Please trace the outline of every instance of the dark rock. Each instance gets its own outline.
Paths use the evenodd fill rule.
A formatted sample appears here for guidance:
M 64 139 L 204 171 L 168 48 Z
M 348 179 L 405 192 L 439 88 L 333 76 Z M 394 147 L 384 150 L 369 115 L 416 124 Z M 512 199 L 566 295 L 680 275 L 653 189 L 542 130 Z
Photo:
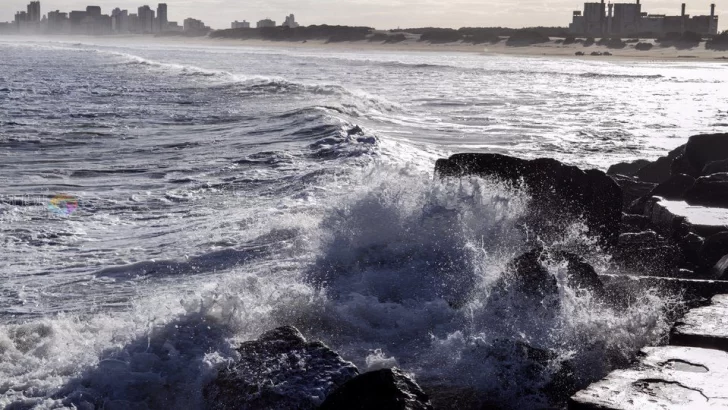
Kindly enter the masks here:
M 598 297 L 605 297 L 604 287 L 597 273 L 583 258 L 565 251 L 548 251 L 542 248 L 537 248 L 512 260 L 503 275 L 501 287 L 512 287 L 537 300 L 542 300 L 552 296 L 558 295 L 558 288 L 557 279 L 547 270 L 546 265 L 549 261 L 553 263 L 567 263 L 567 285 L 574 289 L 588 290 Z
M 699 261 L 701 266 L 705 269 L 713 272 L 714 276 L 722 275 L 723 272 L 715 271 L 717 265 L 725 255 L 728 255 L 728 231 L 707 237 L 699 251 Z
M 640 180 L 646 182 L 661 183 L 667 180 L 670 176 L 672 172 L 672 162 L 684 152 L 684 146 L 681 146 L 670 152 L 665 156 L 661 157 L 654 161 L 642 167 L 635 175 Z
M 349 381 L 328 396 L 319 409 L 324 410 L 432 410 L 433 408 L 428 397 L 417 384 L 399 369 L 384 369 L 360 375 Z
M 351 136 L 352 135 L 356 135 L 363 134 L 363 130 L 357 125 L 347 131 L 347 135 Z
M 692 232 L 690 232 L 678 240 L 678 245 L 682 250 L 686 260 L 687 261 L 695 265 L 700 265 L 700 251 L 704 243 L 704 239 L 698 235 Z
M 241 356 L 240 360 L 229 367 L 221 370 L 216 378 L 204 388 L 203 394 L 210 409 L 260 409 L 264 408 L 313 409 L 322 403 L 327 396 L 337 388 L 358 375 L 358 369 L 353 364 L 345 361 L 321 342 L 307 342 L 297 329 L 289 326 L 276 329 L 265 333 L 256 341 L 244 342 L 238 350 Z
M 674 159 L 671 165 L 671 174 L 674 175 L 684 174 L 685 175 L 689 175 L 695 178 L 700 177 L 700 170 L 696 170 L 689 161 L 683 151 L 679 156 Z
M 685 194 L 685 199 L 689 204 L 707 206 L 711 206 L 724 208 L 728 208 L 728 173 L 718 173 L 698 178 L 693 186 Z
M 728 159 L 723 160 L 715 161 L 709 163 L 702 169 L 701 174 L 703 176 L 719 173 L 728 173 Z
M 535 216 L 534 221 L 541 223 L 540 228 L 537 224 L 533 229 L 554 230 L 559 231 L 576 219 L 583 217 L 591 233 L 599 237 L 604 245 L 615 245 L 618 239 L 622 205 L 621 189 L 610 177 L 598 170 L 583 171 L 576 167 L 565 165 L 553 159 L 525 160 L 498 154 L 457 154 L 447 159 L 439 159 L 436 164 L 436 172 L 442 176 L 456 176 L 475 175 L 496 178 L 514 184 L 522 183 L 532 197 L 531 213 Z
M 728 159 L 728 134 L 724 133 L 720 134 L 710 134 L 698 135 L 690 137 L 685 147 L 685 156 L 695 170 L 702 171 L 706 165 L 712 162 Z
M 626 233 L 637 233 L 645 231 L 650 229 L 651 223 L 650 219 L 644 215 L 628 214 L 624 214 L 622 217 L 621 232 Z
M 637 274 L 656 276 L 675 276 L 684 260 L 681 249 L 653 231 L 647 231 L 639 233 L 628 233 L 620 235 L 620 244 L 614 251 L 614 261 L 624 269 Z
M 632 201 L 626 209 L 625 212 L 629 214 L 636 214 L 641 215 L 645 214 L 647 208 L 652 197 L 647 196 L 643 196 Z
M 651 191 L 649 195 L 652 196 L 659 196 L 668 199 L 680 199 L 684 198 L 685 192 L 692 188 L 695 182 L 695 178 L 694 177 L 682 174 L 676 174 L 678 175 L 673 175 L 666 181 L 660 184 Z
M 621 175 L 612 176 L 612 177 L 622 190 L 623 205 L 625 206 L 625 210 L 629 210 L 631 204 L 636 200 L 642 197 L 648 196 L 657 185 L 658 184 L 640 181 L 634 178 Z M 639 212 L 641 215 L 642 211 Z
M 640 169 L 652 162 L 644 159 L 641 159 L 630 162 L 624 162 L 616 164 L 610 166 L 607 172 L 608 175 L 614 175 L 635 176 Z

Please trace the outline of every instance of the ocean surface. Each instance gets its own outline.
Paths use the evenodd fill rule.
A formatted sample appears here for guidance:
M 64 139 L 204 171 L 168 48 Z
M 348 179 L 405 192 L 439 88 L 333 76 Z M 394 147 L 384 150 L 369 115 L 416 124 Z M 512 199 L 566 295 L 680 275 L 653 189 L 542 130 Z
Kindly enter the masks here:
M 434 181 L 434 161 L 451 153 L 469 151 L 499 152 L 524 157 L 553 157 L 577 166 L 601 168 L 622 160 L 658 157 L 698 132 L 728 131 L 728 64 L 721 62 L 668 62 L 504 56 L 472 54 L 235 47 L 129 42 L 21 40 L 0 39 L 0 407 L 25 408 L 91 407 L 196 409 L 204 406 L 200 388 L 213 376 L 215 367 L 235 358 L 235 346 L 279 325 L 296 325 L 309 338 L 322 340 L 364 370 L 396 365 L 411 373 L 422 386 L 457 386 L 508 408 L 538 408 L 547 404 L 540 390 L 558 373 L 560 360 L 570 360 L 581 382 L 595 381 L 646 344 L 659 342 L 667 332 L 670 302 L 649 292 L 637 296 L 631 306 L 617 311 L 561 284 L 558 307 L 535 315 L 516 298 L 494 298 L 491 289 L 508 260 L 527 250 L 522 219 L 529 197 L 494 180 Z M 576 221 L 555 245 L 576 249 L 602 273 L 611 270 L 608 256 Z M 559 353 L 552 366 L 535 374 L 527 359 L 507 348 L 515 341 Z M 564 267 L 553 265 L 557 278 Z

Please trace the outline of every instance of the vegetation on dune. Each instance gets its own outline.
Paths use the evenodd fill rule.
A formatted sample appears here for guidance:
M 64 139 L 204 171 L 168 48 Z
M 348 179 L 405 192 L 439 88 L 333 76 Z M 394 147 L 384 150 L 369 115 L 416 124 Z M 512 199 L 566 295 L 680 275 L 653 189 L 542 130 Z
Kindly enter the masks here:
M 721 35 L 715 36 L 706 43 L 706 49 L 720 51 L 728 51 L 728 31 L 724 31 Z
M 675 32 L 668 33 L 664 36 L 656 40 L 662 48 L 673 47 L 677 49 L 689 49 L 698 47 L 703 38 L 700 34 L 693 32 L 687 31 L 683 34 Z
M 253 39 L 276 41 L 290 41 L 325 40 L 329 42 L 357 41 L 366 40 L 368 35 L 374 30 L 366 27 L 333 26 L 325 25 L 312 26 L 292 28 L 282 27 L 247 28 L 220 30 L 210 33 L 210 37 L 219 38 L 242 39 L 242 40 Z

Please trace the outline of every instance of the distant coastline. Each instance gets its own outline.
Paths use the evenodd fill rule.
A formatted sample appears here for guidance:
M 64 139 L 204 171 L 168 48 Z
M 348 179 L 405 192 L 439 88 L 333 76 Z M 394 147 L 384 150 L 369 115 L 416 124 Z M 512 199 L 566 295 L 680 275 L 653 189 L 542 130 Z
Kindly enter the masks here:
M 63 42 L 114 45 L 122 43 L 157 43 L 181 45 L 197 45 L 231 47 L 268 47 L 295 49 L 313 49 L 352 52 L 381 51 L 388 52 L 429 52 L 476 53 L 486 55 L 503 55 L 541 57 L 570 58 L 588 61 L 607 61 L 619 59 L 627 59 L 639 61 L 679 61 L 728 62 L 728 51 L 706 50 L 704 41 L 691 48 L 662 47 L 653 39 L 635 39 L 620 49 L 611 48 L 607 45 L 594 44 L 587 47 L 581 42 L 569 43 L 567 38 L 551 38 L 543 42 L 519 46 L 509 46 L 507 37 L 495 43 L 476 43 L 460 41 L 446 42 L 421 41 L 421 35 L 403 32 L 397 41 L 389 41 L 380 37 L 346 41 L 330 41 L 326 39 L 317 39 L 294 41 L 280 40 L 276 41 L 257 38 L 241 39 L 207 36 L 159 36 L 137 35 L 93 36 L 76 35 L 72 36 L 0 36 L 0 41 L 13 39 L 43 42 Z M 649 50 L 636 49 L 637 44 L 652 44 Z M 591 53 L 604 53 L 605 51 L 612 55 L 591 56 Z M 388 32 L 374 32 L 371 37 Z M 578 57 L 576 53 L 585 53 Z

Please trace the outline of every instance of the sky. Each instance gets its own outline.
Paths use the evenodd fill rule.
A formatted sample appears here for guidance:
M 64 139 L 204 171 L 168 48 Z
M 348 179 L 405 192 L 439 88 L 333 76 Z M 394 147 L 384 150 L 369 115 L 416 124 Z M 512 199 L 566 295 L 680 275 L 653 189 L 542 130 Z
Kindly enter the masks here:
M 417 27 L 473 27 L 498 26 L 518 28 L 532 26 L 567 26 L 571 19 L 572 11 L 583 9 L 583 1 L 575 0 L 167 0 L 169 20 L 181 22 L 188 17 L 199 18 L 214 29 L 229 28 L 232 20 L 246 20 L 254 23 L 264 18 L 271 18 L 279 24 L 283 22 L 286 15 L 293 13 L 301 25 L 322 24 L 360 25 L 383 29 Z M 114 7 L 136 11 L 139 6 L 148 4 L 154 8 L 159 0 L 152 2 L 141 0 L 41 0 L 42 14 L 58 9 L 62 11 L 84 10 L 87 4 L 101 6 L 103 14 L 109 14 Z M 643 10 L 653 14 L 664 14 L 679 15 L 682 0 L 642 0 Z M 15 10 L 25 10 L 28 0 L 0 0 L 0 21 L 13 21 Z M 709 15 L 710 0 L 688 1 L 687 13 L 694 15 Z M 717 14 L 721 15 L 721 3 L 728 9 L 728 3 L 719 1 Z M 723 21 L 721 30 L 727 26 Z

